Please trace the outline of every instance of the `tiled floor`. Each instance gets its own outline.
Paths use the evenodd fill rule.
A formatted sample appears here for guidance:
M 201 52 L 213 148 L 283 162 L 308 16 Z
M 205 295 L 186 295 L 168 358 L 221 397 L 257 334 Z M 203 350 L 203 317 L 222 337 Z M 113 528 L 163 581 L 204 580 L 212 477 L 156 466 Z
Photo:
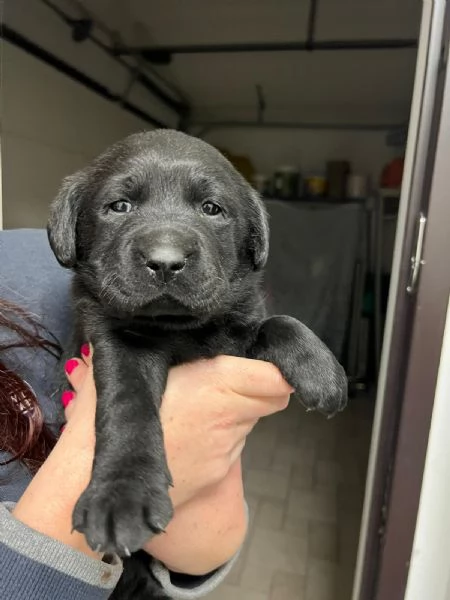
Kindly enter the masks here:
M 208 596 L 209 600 L 350 600 L 357 546 L 372 422 L 373 400 L 363 397 L 351 400 L 347 409 L 335 418 L 328 420 L 314 413 L 307 413 L 299 406 L 292 403 L 286 411 L 261 421 L 248 438 L 243 460 L 246 495 L 251 514 L 250 532 L 240 558 L 226 582 L 218 589 Z

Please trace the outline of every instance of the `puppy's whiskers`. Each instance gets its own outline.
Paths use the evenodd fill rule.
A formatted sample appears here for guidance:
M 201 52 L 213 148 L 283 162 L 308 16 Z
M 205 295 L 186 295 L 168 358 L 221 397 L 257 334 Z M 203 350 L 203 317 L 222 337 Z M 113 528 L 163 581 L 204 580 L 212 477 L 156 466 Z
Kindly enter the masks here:
M 102 283 L 101 288 L 99 294 L 99 299 L 104 300 L 107 304 L 111 304 L 114 296 L 114 292 L 111 287 L 115 284 L 119 277 L 118 273 L 112 273 L 107 275 Z

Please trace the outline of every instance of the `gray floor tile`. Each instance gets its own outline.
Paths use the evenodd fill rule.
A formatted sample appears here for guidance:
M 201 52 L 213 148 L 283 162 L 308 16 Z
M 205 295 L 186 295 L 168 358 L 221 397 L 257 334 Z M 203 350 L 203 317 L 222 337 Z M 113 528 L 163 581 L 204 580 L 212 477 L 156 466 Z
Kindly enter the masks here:
M 307 539 L 308 535 L 309 525 L 309 521 L 305 518 L 300 517 L 292 514 L 286 513 L 284 518 L 283 527 L 282 527 L 285 532 Z
M 238 586 L 232 586 L 227 584 L 223 584 L 207 596 L 208 600 L 268 600 L 268 595 L 263 593 L 253 591 L 245 590 Z
M 338 461 L 332 460 L 318 460 L 316 464 L 316 481 L 319 486 L 336 488 L 338 485 L 344 481 L 344 477 L 347 473 L 344 474 L 344 468 Z
M 246 590 L 259 592 L 267 594 L 270 592 L 274 570 L 269 568 L 263 564 L 250 562 L 247 562 L 242 572 L 240 582 L 239 584 L 242 589 Z
M 245 491 L 265 498 L 284 499 L 287 497 L 289 489 L 289 477 L 281 473 L 275 472 L 273 470 L 253 469 L 249 469 L 245 474 L 244 483 Z
M 270 600 L 305 600 L 306 586 L 305 578 L 304 577 L 283 571 L 276 571 L 273 576 L 271 590 L 269 596 Z
M 310 558 L 329 561 L 336 563 L 338 556 L 338 544 L 337 525 L 321 522 L 311 521 L 309 522 L 308 541 L 308 552 Z
M 302 464 L 297 464 L 292 467 L 291 489 L 296 490 L 312 490 L 315 482 L 314 475 L 315 468 L 314 463 L 306 462 Z
M 270 570 L 282 570 L 300 575 L 304 575 L 306 571 L 307 553 L 307 539 L 284 532 L 278 532 L 261 529 L 256 529 L 254 533 L 251 541 L 247 558 L 248 562 Z
M 329 522 L 336 522 L 337 507 L 336 506 L 336 495 L 328 490 L 324 491 L 312 490 L 314 491 L 291 490 L 289 494 L 287 510 L 289 514 L 302 518 L 310 520 Z
M 209 600 L 350 600 L 354 573 L 365 482 L 365 474 L 369 449 L 373 404 L 364 398 L 350 403 L 348 409 L 334 419 L 328 420 L 314 413 L 308 414 L 299 406 L 292 404 L 282 413 L 261 420 L 248 439 L 243 458 L 246 495 L 251 514 L 251 530 L 241 555 L 225 584 L 208 596 Z
M 273 461 L 273 465 L 281 464 L 293 466 L 295 465 L 314 464 L 316 457 L 316 449 L 313 447 L 300 448 L 294 444 L 290 444 L 280 443 L 275 450 Z
M 336 585 L 337 567 L 334 563 L 312 559 L 308 562 L 308 569 L 306 579 L 306 596 L 305 600 L 335 600 L 336 590 Z
M 255 527 L 266 529 L 281 530 L 283 523 L 285 511 L 285 501 L 271 499 L 273 500 L 262 500 L 255 518 Z

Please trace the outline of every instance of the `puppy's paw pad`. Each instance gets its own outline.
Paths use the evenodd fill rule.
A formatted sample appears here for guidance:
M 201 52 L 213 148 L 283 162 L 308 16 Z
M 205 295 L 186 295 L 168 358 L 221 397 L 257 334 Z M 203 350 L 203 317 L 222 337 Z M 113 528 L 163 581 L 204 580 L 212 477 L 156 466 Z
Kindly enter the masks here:
M 274 316 L 266 320 L 259 329 L 257 339 L 249 353 L 251 358 L 255 358 L 271 362 L 277 366 L 286 380 L 296 390 L 296 395 L 307 410 L 316 410 L 328 416 L 332 416 L 345 407 L 347 400 L 347 380 L 344 370 L 327 347 L 304 325 L 292 317 L 284 316 Z
M 127 556 L 132 552 L 139 550 L 152 535 L 162 533 L 173 516 L 173 508 L 167 490 L 167 485 L 164 489 L 148 486 L 144 488 L 140 482 L 127 481 L 122 483 L 116 482 L 112 485 L 99 485 L 91 484 L 77 502 L 73 516 L 73 527 L 85 535 L 89 546 L 95 550 Z
M 306 374 L 304 369 L 292 377 L 286 379 L 296 389 L 296 395 L 302 405 L 306 408 L 307 412 L 316 411 L 321 413 L 330 418 L 344 409 L 347 403 L 348 391 L 347 377 L 342 367 L 336 363 L 336 368 L 316 371 L 308 368 Z

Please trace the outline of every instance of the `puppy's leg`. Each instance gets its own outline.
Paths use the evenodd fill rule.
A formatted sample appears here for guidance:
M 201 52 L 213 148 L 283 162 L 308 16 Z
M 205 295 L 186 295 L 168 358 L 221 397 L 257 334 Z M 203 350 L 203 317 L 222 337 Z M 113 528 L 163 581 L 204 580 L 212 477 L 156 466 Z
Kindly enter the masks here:
M 168 491 L 171 480 L 165 457 L 162 428 L 159 417 L 159 408 L 167 377 L 168 366 L 162 354 L 146 355 L 145 363 L 136 349 L 132 350 L 111 334 L 94 341 L 94 371 L 97 389 L 96 428 L 96 447 L 91 481 L 77 503 L 73 515 L 73 525 L 75 529 L 85 534 L 89 545 L 94 549 L 126 555 L 137 550 L 154 534 L 163 531 L 172 517 L 173 511 Z
M 155 579 L 150 569 L 150 565 L 153 560 L 145 551 L 140 551 L 123 560 L 123 573 L 116 587 L 110 596 L 110 600 L 171 600 L 163 591 L 160 584 Z
M 286 380 L 296 391 L 301 401 L 307 409 L 314 409 L 331 416 L 345 407 L 347 400 L 347 380 L 344 370 L 330 351 L 316 335 L 298 320 L 287 316 L 274 316 L 262 322 L 258 330 L 256 338 L 248 354 L 249 357 L 267 361 L 277 366 Z
M 69 339 L 64 346 L 62 355 L 58 363 L 56 381 L 57 391 L 59 395 L 66 389 L 68 385 L 66 372 L 65 371 L 65 362 L 69 359 L 80 355 L 80 350 L 84 340 L 82 334 L 76 329 L 74 329 Z

